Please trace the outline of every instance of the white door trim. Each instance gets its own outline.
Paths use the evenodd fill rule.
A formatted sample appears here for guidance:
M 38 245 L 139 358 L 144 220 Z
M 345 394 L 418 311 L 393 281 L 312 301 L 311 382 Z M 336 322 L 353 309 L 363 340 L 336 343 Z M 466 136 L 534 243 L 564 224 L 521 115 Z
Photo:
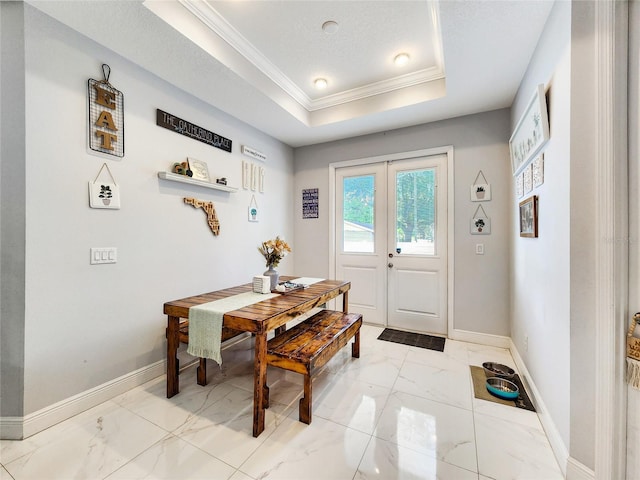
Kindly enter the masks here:
M 334 278 L 336 274 L 336 231 L 335 227 L 336 215 L 336 202 L 335 198 L 336 188 L 335 181 L 337 168 L 408 159 L 443 154 L 447 155 L 447 182 L 448 188 L 447 229 L 447 247 L 448 251 L 447 274 L 448 279 L 447 294 L 447 324 L 448 336 L 454 329 L 454 318 L 453 314 L 454 298 L 454 189 L 454 150 L 453 145 L 370 157 L 366 157 L 330 163 L 329 167 L 329 277 Z
M 626 386 L 624 378 L 624 333 L 626 329 L 628 302 L 628 243 L 623 242 L 627 235 L 628 216 L 627 171 L 626 76 L 627 48 L 622 46 L 628 37 L 628 4 L 624 2 L 595 2 L 595 42 L 596 46 L 595 87 L 597 178 L 595 195 L 598 199 L 595 226 L 596 267 L 595 290 L 599 293 L 596 300 L 596 324 L 595 421 L 595 478 L 604 480 L 625 479 L 626 437 Z

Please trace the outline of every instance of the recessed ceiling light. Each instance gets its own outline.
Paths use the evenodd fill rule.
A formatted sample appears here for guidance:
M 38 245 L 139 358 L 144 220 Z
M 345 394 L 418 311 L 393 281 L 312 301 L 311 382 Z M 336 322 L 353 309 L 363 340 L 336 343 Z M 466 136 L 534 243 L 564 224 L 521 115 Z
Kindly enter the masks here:
M 394 58 L 394 62 L 397 66 L 401 66 L 406 64 L 408 63 L 410 58 L 409 54 L 405 53 L 400 53 Z
M 322 26 L 323 31 L 328 34 L 333 34 L 337 32 L 339 27 L 338 23 L 330 20 L 331 21 L 326 21 Z
M 328 84 L 327 80 L 323 78 L 318 78 L 314 80 L 314 84 L 315 88 L 321 90 L 326 88 Z

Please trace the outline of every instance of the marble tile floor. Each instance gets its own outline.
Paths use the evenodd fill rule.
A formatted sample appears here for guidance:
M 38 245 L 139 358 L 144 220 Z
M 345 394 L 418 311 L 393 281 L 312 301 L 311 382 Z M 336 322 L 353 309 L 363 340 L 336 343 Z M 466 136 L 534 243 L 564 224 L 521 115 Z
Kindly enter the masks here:
M 443 353 L 376 340 L 382 328 L 364 325 L 362 331 L 361 359 L 353 359 L 347 346 L 314 378 L 313 420 L 310 426 L 299 423 L 297 406 L 302 390 L 302 375 L 270 368 L 271 407 L 267 411 L 265 432 L 257 438 L 252 438 L 252 344 L 249 338 L 224 351 L 224 368 L 209 364 L 209 386 L 199 387 L 195 380 L 195 368 L 191 367 L 181 373 L 181 393 L 170 399 L 165 398 L 165 376 L 156 379 L 22 441 L 0 441 L 0 480 L 93 479 L 227 479 L 231 480 L 286 479 L 358 480 L 381 479 L 499 480 L 506 479 L 552 480 L 563 478 L 536 413 L 473 398 L 469 365 L 481 365 L 483 361 L 494 361 L 515 366 L 508 350 L 448 340 Z

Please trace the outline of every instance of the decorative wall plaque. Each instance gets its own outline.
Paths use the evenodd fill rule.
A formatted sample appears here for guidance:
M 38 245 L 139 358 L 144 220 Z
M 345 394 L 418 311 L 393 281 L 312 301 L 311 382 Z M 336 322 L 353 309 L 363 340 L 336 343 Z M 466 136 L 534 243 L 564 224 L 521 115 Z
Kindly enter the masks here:
M 88 79 L 88 126 L 89 146 L 91 150 L 119 157 L 124 157 L 124 101 L 123 94 L 109 83 L 110 67 L 106 64 L 102 65 L 104 79 L 100 81 Z
M 184 202 L 189 205 L 191 205 L 195 208 L 202 208 L 207 215 L 207 222 L 214 236 L 219 235 L 220 231 L 220 225 L 215 209 L 213 202 L 207 202 L 190 197 L 186 197 L 188 198 L 184 198 Z
M 484 210 L 481 204 L 477 207 L 470 224 L 470 233 L 476 235 L 490 235 L 491 231 L 491 221 Z
M 104 163 L 98 173 L 93 182 L 89 182 L 89 204 L 90 208 L 103 209 L 120 209 L 120 189 L 115 180 L 107 164 Z M 98 180 L 106 167 L 106 169 L 109 176 L 109 180 Z
M 267 158 L 266 155 L 252 148 L 245 145 L 241 146 L 241 152 L 245 155 L 260 161 L 266 161 Z
M 156 121 L 157 125 L 201 142 L 228 152 L 232 152 L 232 141 L 222 136 L 161 110 L 157 108 L 157 114 Z
M 302 189 L 302 218 L 318 218 L 319 214 L 319 210 L 318 205 L 319 199 L 318 188 L 314 188 L 310 189 Z

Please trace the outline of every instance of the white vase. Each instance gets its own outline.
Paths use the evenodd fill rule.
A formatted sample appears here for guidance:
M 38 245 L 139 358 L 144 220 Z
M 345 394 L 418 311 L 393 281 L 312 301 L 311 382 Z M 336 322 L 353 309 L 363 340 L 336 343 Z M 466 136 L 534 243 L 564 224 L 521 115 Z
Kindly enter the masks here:
M 275 270 L 273 266 L 269 266 L 268 270 L 263 273 L 264 276 L 266 276 L 270 277 L 270 288 L 272 291 L 275 290 L 279 282 L 279 273 Z

